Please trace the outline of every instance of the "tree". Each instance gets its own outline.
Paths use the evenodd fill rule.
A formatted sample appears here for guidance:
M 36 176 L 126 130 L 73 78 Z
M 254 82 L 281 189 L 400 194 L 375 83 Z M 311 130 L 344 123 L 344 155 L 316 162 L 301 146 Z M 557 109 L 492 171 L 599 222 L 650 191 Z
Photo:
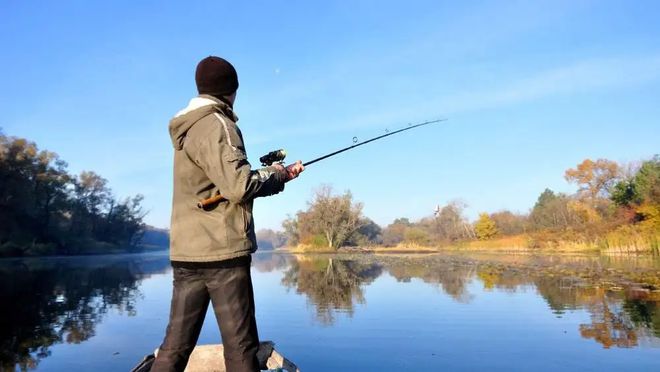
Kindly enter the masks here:
M 621 174 L 620 166 L 616 162 L 605 159 L 597 159 L 595 162 L 590 159 L 586 159 L 574 169 L 568 169 L 565 173 L 565 178 L 568 182 L 572 182 L 579 185 L 579 193 L 584 196 L 595 201 L 598 197 L 608 197 L 610 191 L 620 178 Z
M 382 241 L 384 245 L 391 246 L 398 244 L 404 240 L 405 233 L 408 228 L 412 225 L 407 218 L 399 218 L 394 220 L 392 224 L 388 225 L 382 232 Z
M 616 205 L 621 206 L 629 206 L 633 204 L 639 204 L 641 200 L 635 186 L 634 178 L 630 179 L 626 179 L 619 182 L 613 187 L 610 198 Z
M 81 248 L 93 248 L 95 241 L 133 247 L 137 245 L 143 227 L 142 220 L 145 214 L 140 207 L 142 199 L 140 195 L 119 202 L 113 197 L 105 179 L 93 172 L 82 172 L 78 178 L 67 173 L 67 165 L 56 153 L 39 149 L 35 143 L 22 138 L 8 137 L 0 132 L 0 255 L 34 255 L 79 253 Z
M 108 181 L 96 173 L 89 171 L 84 171 L 73 181 L 74 185 L 75 204 L 72 219 L 71 228 L 79 234 L 89 233 L 93 234 L 97 232 L 99 222 L 101 213 L 105 211 L 107 207 L 111 207 L 113 203 L 111 201 L 111 192 L 107 185 Z
M 634 175 L 617 183 L 612 192 L 611 198 L 614 203 L 633 212 L 631 220 L 634 222 L 641 222 L 640 227 L 652 233 L 655 231 L 660 231 L 660 155 L 655 155 L 652 159 L 644 162 L 642 164 Z
M 282 223 L 282 227 L 284 230 L 284 234 L 286 237 L 286 245 L 290 246 L 294 246 L 298 244 L 300 240 L 300 237 L 298 229 L 298 222 L 297 218 L 292 216 L 288 215 L 286 219 Z
M 520 214 L 515 214 L 507 210 L 496 212 L 490 215 L 490 219 L 495 223 L 499 232 L 504 235 L 514 235 L 523 233 L 526 231 L 528 223 L 528 216 Z
M 481 213 L 477 222 L 476 222 L 474 227 L 476 235 L 479 240 L 487 240 L 492 238 L 496 236 L 498 232 L 495 222 L 491 219 L 487 213 Z
M 313 199 L 309 202 L 307 211 L 299 211 L 294 220 L 285 221 L 284 226 L 290 239 L 295 238 L 300 243 L 310 243 L 314 245 L 323 244 L 330 248 L 336 249 L 346 244 L 360 228 L 365 221 L 362 215 L 362 204 L 353 202 L 351 193 L 348 191 L 341 195 L 336 196 L 332 194 L 332 188 L 328 186 L 322 186 L 315 193 Z
M 441 209 L 435 218 L 430 221 L 431 226 L 430 227 L 436 236 L 438 240 L 456 241 L 462 239 L 474 237 L 474 232 L 471 225 L 467 221 L 467 219 L 463 216 L 463 212 L 466 207 L 464 202 L 457 200 L 453 200 Z
M 362 246 L 372 244 L 378 244 L 382 242 L 382 233 L 383 229 L 371 219 L 364 217 L 360 223 L 360 226 L 351 237 L 347 242 L 347 245 L 358 246 Z
M 541 193 L 530 215 L 530 219 L 533 225 L 536 229 L 561 228 L 569 226 L 574 222 L 568 206 L 570 200 L 565 194 L 555 194 L 551 189 L 545 189 L 543 193 Z
M 647 203 L 655 205 L 660 205 L 660 155 L 655 155 L 652 159 L 644 162 L 635 176 L 634 181 L 634 188 L 641 203 Z

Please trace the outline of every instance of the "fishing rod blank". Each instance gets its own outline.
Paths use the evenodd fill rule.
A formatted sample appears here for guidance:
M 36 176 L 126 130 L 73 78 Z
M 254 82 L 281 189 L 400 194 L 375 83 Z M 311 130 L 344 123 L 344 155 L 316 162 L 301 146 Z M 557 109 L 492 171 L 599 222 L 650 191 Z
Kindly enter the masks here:
M 428 121 L 409 126 L 392 132 L 369 139 L 344 148 L 336 151 L 317 158 L 307 162 L 303 163 L 303 166 L 307 166 L 338 154 L 366 144 L 401 132 L 419 127 L 444 121 L 448 119 L 438 119 L 436 120 Z

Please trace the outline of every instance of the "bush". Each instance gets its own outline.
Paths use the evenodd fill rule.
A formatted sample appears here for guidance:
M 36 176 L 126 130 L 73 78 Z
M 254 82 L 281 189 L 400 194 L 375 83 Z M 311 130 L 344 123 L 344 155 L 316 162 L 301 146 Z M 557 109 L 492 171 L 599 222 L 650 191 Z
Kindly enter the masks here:
M 417 227 L 413 227 L 406 230 L 404 236 L 404 242 L 418 245 L 422 245 L 422 246 L 430 244 L 430 239 L 429 234 L 425 231 Z

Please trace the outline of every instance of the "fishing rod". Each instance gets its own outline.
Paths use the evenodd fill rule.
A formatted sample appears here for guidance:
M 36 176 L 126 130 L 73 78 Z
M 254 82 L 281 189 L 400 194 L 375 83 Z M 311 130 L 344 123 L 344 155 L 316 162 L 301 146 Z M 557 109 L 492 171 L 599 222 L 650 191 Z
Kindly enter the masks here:
M 330 157 L 334 156 L 338 154 L 352 149 L 374 141 L 396 134 L 405 131 L 413 129 L 419 127 L 444 121 L 448 119 L 436 119 L 438 120 L 427 121 L 413 125 L 382 135 L 360 142 L 328 154 L 304 163 L 303 162 L 303 166 L 307 166 Z M 354 137 L 354 142 L 357 142 L 357 137 Z
M 445 118 L 441 119 L 433 120 L 416 124 L 391 132 L 360 142 L 357 142 L 357 137 L 353 137 L 354 144 L 303 163 L 303 166 L 307 166 L 349 150 L 386 137 L 409 130 L 423 126 L 437 123 L 448 120 Z M 287 155 L 285 149 L 279 149 L 268 153 L 259 159 L 263 166 L 269 166 L 275 163 L 282 163 L 286 156 Z M 218 194 L 209 198 L 201 200 L 197 203 L 198 208 L 202 209 L 226 199 L 220 194 Z

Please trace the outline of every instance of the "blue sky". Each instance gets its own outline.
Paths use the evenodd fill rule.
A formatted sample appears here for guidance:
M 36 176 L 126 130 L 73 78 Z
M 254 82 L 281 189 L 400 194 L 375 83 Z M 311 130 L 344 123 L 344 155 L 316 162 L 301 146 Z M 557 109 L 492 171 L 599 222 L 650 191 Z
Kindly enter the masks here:
M 168 120 L 195 95 L 194 69 L 198 60 L 211 54 L 225 57 L 237 67 L 240 82 L 236 110 L 253 166 L 260 155 L 277 148 L 286 148 L 291 159 L 307 160 L 350 144 L 354 135 L 362 140 L 416 122 L 445 116 L 449 121 L 385 139 L 312 166 L 282 194 L 255 202 L 256 228 L 278 228 L 285 216 L 304 208 L 316 187 L 330 183 L 339 192 L 350 189 L 355 199 L 364 203 L 364 213 L 383 226 L 400 216 L 417 219 L 431 214 L 435 206 L 458 198 L 468 203 L 468 217 L 505 208 L 525 213 L 545 187 L 570 193 L 576 188 L 563 180 L 563 172 L 586 158 L 606 158 L 622 162 L 643 160 L 660 151 L 660 3 L 653 1 L 488 1 L 480 2 L 394 1 L 210 1 L 206 2 L 122 1 L 93 3 L 87 1 L 49 2 L 2 1 L 0 30 L 1 126 L 6 134 L 29 138 L 67 160 L 70 171 L 93 170 L 106 177 L 118 197 L 144 193 L 148 223 L 161 227 L 169 226 L 172 151 L 167 132 Z

